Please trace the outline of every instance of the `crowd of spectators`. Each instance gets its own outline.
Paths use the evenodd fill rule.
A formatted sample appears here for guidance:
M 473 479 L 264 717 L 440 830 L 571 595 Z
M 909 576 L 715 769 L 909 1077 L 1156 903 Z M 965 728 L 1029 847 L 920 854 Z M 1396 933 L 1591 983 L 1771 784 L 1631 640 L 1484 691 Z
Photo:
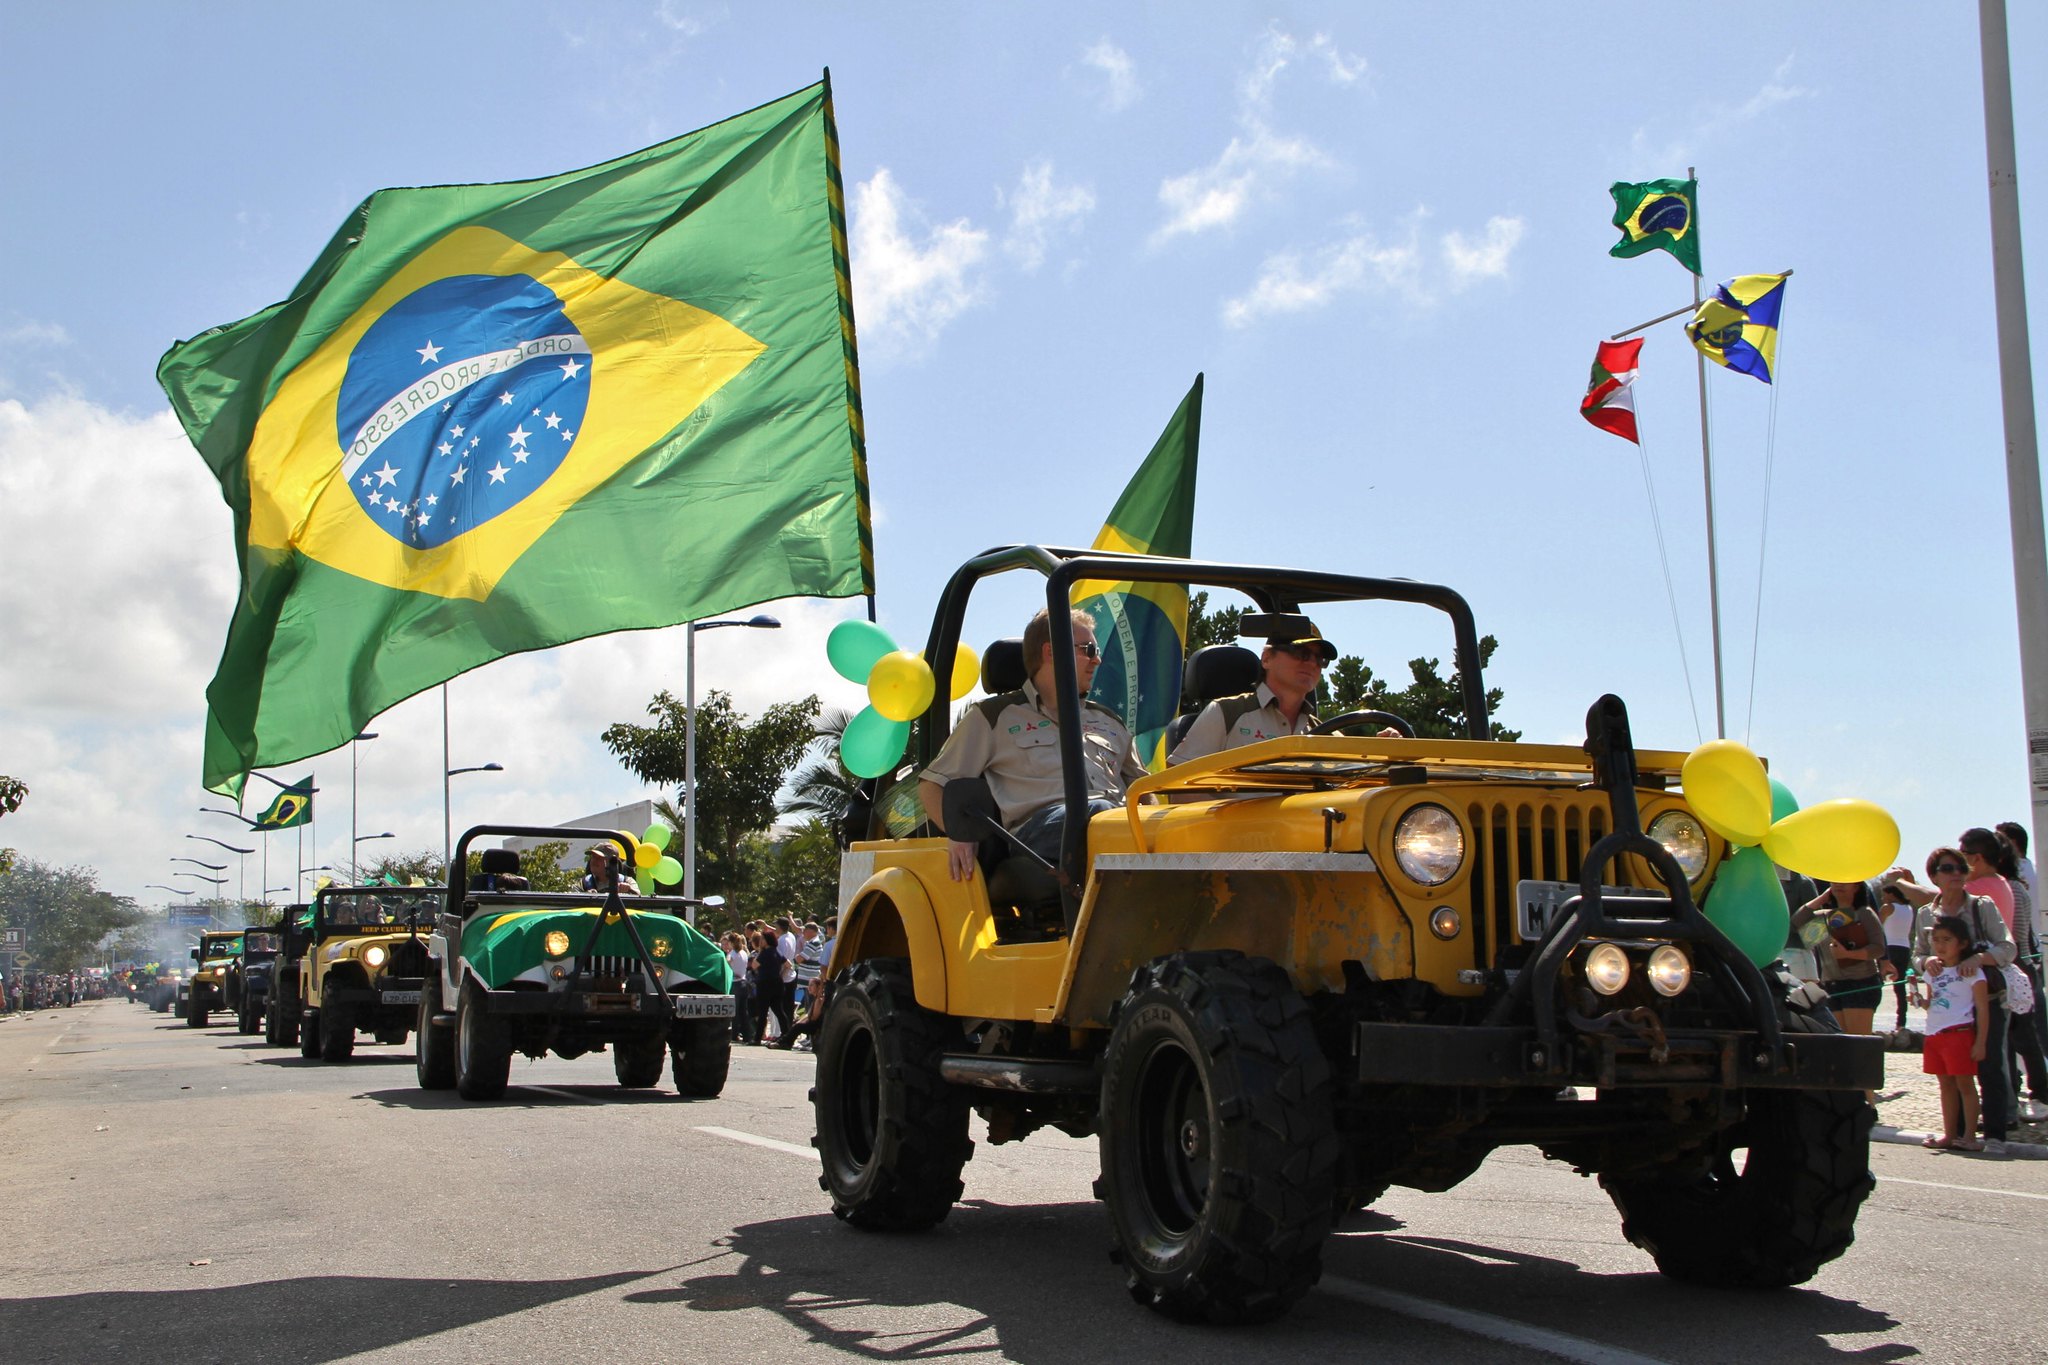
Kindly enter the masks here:
M 837 933 L 838 917 L 829 917 L 822 926 L 817 921 L 801 922 L 787 915 L 771 921 L 752 920 L 744 928 L 727 932 L 720 941 L 733 972 L 733 993 L 737 999 L 732 1032 L 737 1042 L 791 1048 L 814 1032 L 823 1002 L 820 985 Z

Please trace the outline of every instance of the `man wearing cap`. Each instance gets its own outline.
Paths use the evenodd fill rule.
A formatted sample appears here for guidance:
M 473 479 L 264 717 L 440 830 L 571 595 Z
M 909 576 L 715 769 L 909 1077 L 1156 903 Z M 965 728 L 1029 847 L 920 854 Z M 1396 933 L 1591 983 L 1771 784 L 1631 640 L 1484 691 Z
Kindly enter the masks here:
M 586 870 L 581 882 L 582 889 L 587 892 L 605 892 L 615 889 L 622 895 L 639 895 L 640 891 L 634 878 L 623 871 L 623 856 L 617 844 L 610 840 L 603 840 L 589 847 L 586 853 Z
M 1170 766 L 1246 744 L 1308 732 L 1318 721 L 1309 700 L 1321 680 L 1323 668 L 1338 657 L 1336 649 L 1306 616 L 1288 614 L 1275 617 L 1261 659 L 1264 679 L 1254 691 L 1213 700 L 1204 707 L 1167 759 Z

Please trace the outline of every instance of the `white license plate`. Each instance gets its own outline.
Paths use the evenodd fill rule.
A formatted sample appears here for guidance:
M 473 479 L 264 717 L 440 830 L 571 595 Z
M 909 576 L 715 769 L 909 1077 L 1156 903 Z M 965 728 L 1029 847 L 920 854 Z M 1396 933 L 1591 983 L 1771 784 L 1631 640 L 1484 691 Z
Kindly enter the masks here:
M 1518 932 L 1523 941 L 1533 943 L 1544 937 L 1558 910 L 1570 899 L 1580 894 L 1579 883 L 1535 880 L 1521 880 L 1516 883 L 1516 911 Z M 1603 900 L 1655 897 L 1658 893 L 1639 888 L 1619 887 L 1603 885 L 1601 891 Z
M 410 1005 L 417 1006 L 421 1000 L 421 990 L 387 990 L 380 993 L 380 1002 L 384 1005 Z
M 671 997 L 677 1017 L 688 1018 L 716 1017 L 731 1018 L 735 1012 L 733 996 L 718 996 L 685 994 Z

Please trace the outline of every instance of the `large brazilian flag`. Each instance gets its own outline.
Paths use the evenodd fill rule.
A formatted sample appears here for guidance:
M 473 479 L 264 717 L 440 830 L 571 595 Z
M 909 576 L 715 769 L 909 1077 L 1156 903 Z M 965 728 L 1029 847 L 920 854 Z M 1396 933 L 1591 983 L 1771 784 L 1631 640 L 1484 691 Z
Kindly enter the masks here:
M 1084 581 L 1074 588 L 1075 607 L 1093 615 L 1103 655 L 1089 697 L 1119 713 L 1133 734 L 1137 757 L 1155 772 L 1165 765 L 1164 735 L 1178 708 L 1187 625 L 1188 593 L 1178 584 Z M 1191 552 L 1203 379 L 1200 375 L 1115 505 L 1092 549 L 1186 558 Z
M 734 118 L 588 169 L 528 182 L 378 190 L 354 210 L 286 301 L 169 349 L 157 376 L 233 511 L 242 586 L 209 700 L 203 779 L 209 789 L 238 794 L 245 773 L 333 749 L 389 705 L 490 660 L 610 631 L 665 626 L 792 595 L 847 596 L 873 591 L 872 553 L 838 150 L 827 82 Z

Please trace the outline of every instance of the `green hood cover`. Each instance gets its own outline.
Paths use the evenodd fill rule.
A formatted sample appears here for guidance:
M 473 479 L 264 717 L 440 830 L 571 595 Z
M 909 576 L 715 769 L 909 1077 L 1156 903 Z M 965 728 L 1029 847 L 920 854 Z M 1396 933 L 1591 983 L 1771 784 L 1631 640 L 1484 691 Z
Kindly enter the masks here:
M 598 909 L 537 909 L 479 913 L 463 928 L 461 954 L 489 989 L 498 989 L 548 960 L 544 945 L 546 933 L 558 929 L 569 935 L 571 954 L 583 951 Z M 679 917 L 654 912 L 629 910 L 635 928 L 658 962 L 723 994 L 731 991 L 730 963 L 716 945 Z M 622 922 L 604 925 L 591 952 L 601 956 L 639 957 Z

